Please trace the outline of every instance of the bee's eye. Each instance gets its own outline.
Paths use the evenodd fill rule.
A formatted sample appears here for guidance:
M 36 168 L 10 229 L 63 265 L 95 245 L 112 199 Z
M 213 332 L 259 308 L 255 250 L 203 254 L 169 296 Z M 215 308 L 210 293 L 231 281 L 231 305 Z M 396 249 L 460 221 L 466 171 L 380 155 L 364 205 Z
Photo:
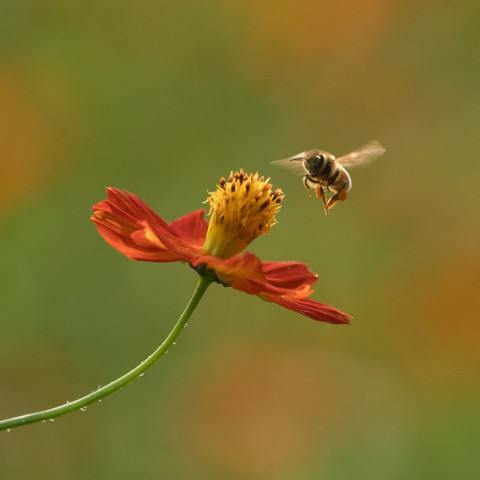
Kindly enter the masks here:
M 324 160 L 324 156 L 321 154 L 319 154 L 315 157 L 319 160 L 322 161 Z

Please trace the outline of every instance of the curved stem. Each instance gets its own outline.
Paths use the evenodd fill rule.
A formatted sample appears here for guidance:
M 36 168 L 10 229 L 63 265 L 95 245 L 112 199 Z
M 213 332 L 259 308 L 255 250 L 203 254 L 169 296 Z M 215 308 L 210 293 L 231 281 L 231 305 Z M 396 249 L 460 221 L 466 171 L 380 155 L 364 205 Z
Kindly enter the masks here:
M 87 395 L 78 399 L 53 408 L 11 418 L 0 421 L 0 430 L 7 430 L 33 423 L 49 420 L 66 414 L 76 410 L 83 409 L 90 404 L 100 400 L 116 391 L 142 375 L 148 369 L 162 356 L 166 353 L 184 327 L 191 316 L 203 295 L 212 281 L 207 278 L 201 277 L 189 302 L 172 330 L 158 348 L 137 366 L 117 379 Z

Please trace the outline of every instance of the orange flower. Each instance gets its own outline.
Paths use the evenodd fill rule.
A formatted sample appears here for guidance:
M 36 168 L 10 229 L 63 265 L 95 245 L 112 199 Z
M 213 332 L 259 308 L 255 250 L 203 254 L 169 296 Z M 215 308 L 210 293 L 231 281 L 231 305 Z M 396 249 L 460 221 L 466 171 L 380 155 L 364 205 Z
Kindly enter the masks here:
M 142 261 L 163 262 L 179 261 L 189 263 L 198 273 L 224 285 L 258 296 L 264 300 L 276 303 L 286 308 L 303 314 L 313 319 L 333 323 L 348 323 L 350 318 L 348 314 L 309 298 L 313 291 L 312 286 L 318 276 L 310 272 L 305 264 L 294 262 L 263 262 L 251 253 L 241 253 L 256 237 L 269 231 L 276 222 L 275 216 L 281 206 L 284 195 L 280 189 L 273 191 L 268 181 L 256 174 L 247 174 L 241 171 L 230 174 L 229 180 L 221 179 L 216 190 L 209 195 L 210 215 L 209 224 L 204 220 L 205 210 L 196 210 L 170 223 L 166 222 L 133 193 L 114 188 L 107 188 L 107 199 L 94 205 L 92 219 L 102 237 L 114 248 L 129 258 Z

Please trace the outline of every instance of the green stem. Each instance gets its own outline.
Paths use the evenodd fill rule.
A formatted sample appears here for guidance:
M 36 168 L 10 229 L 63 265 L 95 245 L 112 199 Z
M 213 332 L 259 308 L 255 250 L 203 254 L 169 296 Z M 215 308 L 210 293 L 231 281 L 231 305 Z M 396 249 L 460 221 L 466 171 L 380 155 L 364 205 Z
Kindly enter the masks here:
M 189 302 L 174 327 L 165 339 L 157 349 L 137 366 L 117 379 L 87 395 L 78 399 L 56 407 L 7 419 L 0 421 L 0 430 L 6 430 L 34 423 L 53 419 L 79 409 L 83 409 L 89 405 L 106 397 L 139 377 L 157 361 L 162 356 L 166 353 L 186 324 L 211 282 L 207 277 L 201 277 Z

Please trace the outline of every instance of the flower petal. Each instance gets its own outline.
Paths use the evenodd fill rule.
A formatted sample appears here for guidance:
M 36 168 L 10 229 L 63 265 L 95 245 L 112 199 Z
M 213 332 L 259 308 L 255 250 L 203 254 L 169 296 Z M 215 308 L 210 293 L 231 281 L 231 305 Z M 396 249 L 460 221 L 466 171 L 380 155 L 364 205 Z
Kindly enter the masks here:
M 262 299 L 276 303 L 286 308 L 302 314 L 317 321 L 322 321 L 335 324 L 349 324 L 352 317 L 348 314 L 334 308 L 328 305 L 320 303 L 310 299 L 288 299 L 283 297 L 270 295 L 262 295 Z
M 275 303 L 316 320 L 339 324 L 349 323 L 351 317 L 347 314 L 328 305 L 317 302 L 308 298 L 313 292 L 311 285 L 317 280 L 317 276 L 308 270 L 305 264 L 294 262 L 262 262 L 253 254 L 247 252 L 242 255 L 237 255 L 228 259 L 208 256 L 201 256 L 192 261 L 193 266 L 204 264 L 213 269 L 221 280 L 236 289 L 246 293 L 256 295 L 264 300 Z
M 205 220 L 205 210 L 199 209 L 180 217 L 169 224 L 170 228 L 174 234 L 180 237 L 194 245 L 202 246 L 204 244 L 208 226 L 208 224 Z
M 306 264 L 290 261 L 286 262 L 263 262 L 262 270 L 267 281 L 270 285 L 280 288 L 290 289 L 294 289 L 315 283 L 319 276 L 309 270 Z
M 211 256 L 200 256 L 194 259 L 191 263 L 194 267 L 204 264 L 213 269 L 220 280 L 236 289 L 255 295 L 263 291 L 263 286 L 265 282 L 265 278 L 262 272 L 262 263 L 258 257 L 248 252 L 236 255 L 227 259 Z
M 197 245 L 191 244 L 191 238 L 181 236 L 183 230 L 178 228 L 176 232 L 159 216 L 134 194 L 126 191 L 114 188 L 107 188 L 108 199 L 94 205 L 91 219 L 95 224 L 100 235 L 114 248 L 128 257 L 135 260 L 161 262 L 187 261 L 202 252 Z
M 106 218 L 98 215 L 93 215 L 92 220 L 96 225 L 97 230 L 107 243 L 117 250 L 133 260 L 159 262 L 169 262 L 179 260 L 179 257 L 165 248 L 161 248 L 153 243 L 146 241 L 142 232 L 133 232 L 128 234 L 125 229 L 121 227 L 117 229 L 116 227 L 108 224 Z M 133 233 L 140 233 L 140 235 L 136 235 Z
M 312 292 L 310 286 L 319 278 L 309 270 L 305 264 L 294 262 L 263 262 L 252 253 L 247 252 L 226 259 L 210 256 L 197 257 L 192 264 L 196 266 L 204 263 L 214 270 L 222 281 L 237 289 L 252 294 L 268 293 L 293 297 L 300 297 L 304 298 Z

